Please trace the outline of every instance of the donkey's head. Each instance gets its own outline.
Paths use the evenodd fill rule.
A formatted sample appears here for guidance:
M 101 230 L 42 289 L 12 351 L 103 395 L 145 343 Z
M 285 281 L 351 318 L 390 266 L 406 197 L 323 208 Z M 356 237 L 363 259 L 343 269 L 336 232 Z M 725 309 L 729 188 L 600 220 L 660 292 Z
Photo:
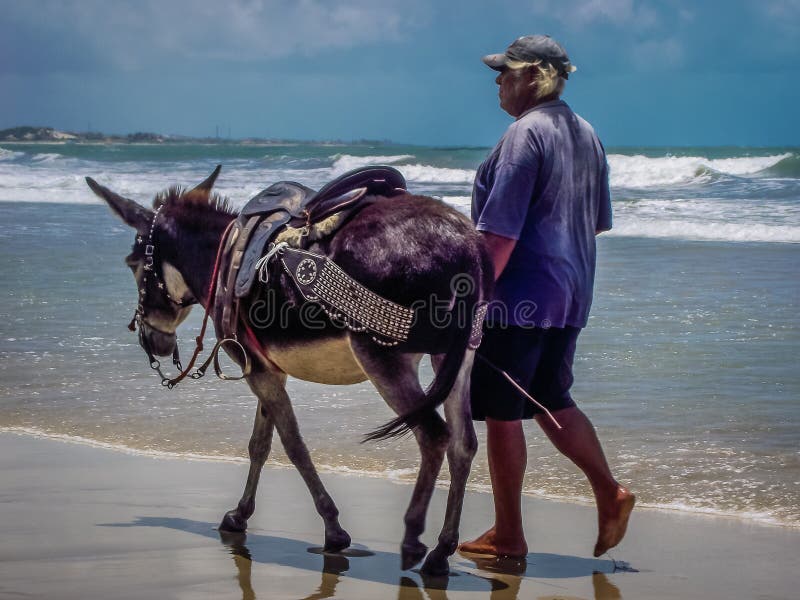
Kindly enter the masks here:
M 170 240 L 164 231 L 161 214 L 167 203 L 163 194 L 156 197 L 153 209 L 149 209 L 110 190 L 87 176 L 87 183 L 94 193 L 107 202 L 113 212 L 137 232 L 132 251 L 124 260 L 133 273 L 138 291 L 138 301 L 135 315 L 129 326 L 132 331 L 139 325 L 139 341 L 153 364 L 153 356 L 167 356 L 176 352 L 177 345 L 176 329 L 198 301 L 178 268 L 170 262 L 170 256 L 175 256 L 174 240 Z M 176 197 L 192 196 L 196 198 L 203 195 L 207 198 L 220 171 L 220 165 L 204 182 L 191 190 L 184 192 L 174 189 L 170 193 Z

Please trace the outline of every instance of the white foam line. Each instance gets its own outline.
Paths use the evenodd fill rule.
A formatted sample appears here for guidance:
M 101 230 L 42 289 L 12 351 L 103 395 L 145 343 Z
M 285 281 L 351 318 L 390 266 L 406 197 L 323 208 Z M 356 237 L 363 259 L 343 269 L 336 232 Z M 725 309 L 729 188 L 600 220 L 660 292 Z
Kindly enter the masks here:
M 0 426 L 0 433 L 10 433 L 20 435 L 26 435 L 38 438 L 109 450 L 131 455 L 162 459 L 199 461 L 204 462 L 220 462 L 240 464 L 250 464 L 248 459 L 237 457 L 163 451 L 135 448 L 121 444 L 100 441 L 74 435 L 54 433 L 27 427 L 5 426 Z
M 637 503 L 635 507 L 664 512 L 689 514 L 695 516 L 738 520 L 765 526 L 777 527 L 793 529 L 800 529 L 800 522 L 787 522 L 773 516 L 767 511 L 729 511 L 707 507 L 696 507 L 679 502 L 663 503 Z
M 760 512 L 756 511 L 729 511 L 707 507 L 695 507 L 681 502 L 661 503 L 643 502 L 637 499 L 636 510 L 642 509 L 660 512 L 680 513 L 698 517 L 706 517 L 738 520 L 763 526 L 777 527 L 795 529 L 800 529 L 800 522 L 784 521 L 773 516 L 767 511 Z M 534 491 L 528 490 L 523 490 L 523 495 L 555 501 L 594 507 L 596 501 L 587 497 L 577 497 L 548 493 L 538 490 Z M 472 491 L 484 491 L 491 494 L 491 486 L 487 484 L 473 486 L 480 488 Z
M 100 441 L 80 436 L 47 432 L 30 427 L 0 426 L 0 434 L 7 433 L 85 446 L 118 452 L 129 455 L 160 459 L 233 464 L 249 464 L 249 460 L 241 457 L 224 456 L 139 449 L 124 445 Z M 753 523 L 764 526 L 800 529 L 800 523 L 782 521 L 766 512 L 744 511 L 738 512 L 702 507 L 694 507 L 680 502 L 666 503 L 651 503 L 637 502 L 636 508 L 664 512 L 688 514 L 693 516 L 730 519 Z M 382 480 L 401 485 L 411 485 L 415 482 L 401 479 L 402 475 L 416 473 L 416 469 L 397 469 L 380 471 L 319 464 L 318 472 L 345 476 L 366 477 Z M 594 501 L 587 497 L 558 495 L 536 490 L 524 490 L 523 495 L 544 500 L 589 506 L 594 506 Z M 471 492 L 491 494 L 491 486 L 487 484 L 468 483 L 466 489 Z M 269 462 L 270 467 L 285 469 L 293 468 L 293 465 L 277 462 Z M 441 489 L 449 489 L 449 481 L 438 479 L 435 485 Z

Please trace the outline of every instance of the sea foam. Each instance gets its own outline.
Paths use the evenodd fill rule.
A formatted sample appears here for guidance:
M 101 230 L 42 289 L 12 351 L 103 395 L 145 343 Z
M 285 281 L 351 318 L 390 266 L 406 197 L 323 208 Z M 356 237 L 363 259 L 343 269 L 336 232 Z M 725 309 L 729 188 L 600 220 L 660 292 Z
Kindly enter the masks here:
M 0 201 L 35 203 L 101 204 L 83 181 L 87 174 L 121 194 L 148 205 L 156 194 L 174 184 L 189 186 L 204 179 L 218 161 L 224 168 L 215 190 L 228 197 L 236 208 L 268 186 L 278 180 L 295 180 L 316 189 L 352 168 L 381 164 L 393 165 L 404 175 L 412 192 L 439 197 L 467 213 L 475 169 L 436 165 L 437 159 L 420 160 L 427 151 L 359 156 L 348 153 L 321 155 L 315 150 L 305 157 L 301 148 L 291 155 L 232 156 L 226 159 L 208 158 L 186 160 L 179 151 L 180 159 L 168 160 L 121 156 L 122 160 L 94 160 L 96 148 L 87 149 L 86 158 L 73 151 L 71 156 L 31 148 L 26 152 L 0 147 Z M 609 235 L 715 241 L 799 243 L 800 209 L 797 196 L 800 165 L 798 153 L 785 153 L 724 158 L 627 155 L 609 154 L 615 229 Z M 126 146 L 110 146 L 124 156 L 130 149 Z
M 26 156 L 24 152 L 19 152 L 8 150 L 0 147 L 0 161 L 9 161 Z
M 458 184 L 467 186 L 471 186 L 475 176 L 475 171 L 466 169 L 445 168 L 419 164 L 414 164 L 410 165 L 404 165 L 400 168 L 408 182 L 417 183 L 446 184 Z
M 373 165 L 389 165 L 412 159 L 414 155 L 386 155 L 364 156 L 357 156 L 345 154 L 339 154 L 332 157 L 334 162 L 331 168 L 331 175 L 334 177 L 356 168 Z
M 754 223 L 719 223 L 674 219 L 626 219 L 618 217 L 612 230 L 603 235 L 609 236 L 677 239 L 697 241 L 746 242 L 800 243 L 800 227 L 785 225 L 770 225 Z
M 243 457 L 184 452 L 175 452 L 136 448 L 122 444 L 101 441 L 81 436 L 49 432 L 32 427 L 0 426 L 0 433 L 21 435 L 118 452 L 129 455 L 159 459 L 240 464 L 248 464 L 249 460 Z M 774 510 L 729 510 L 700 506 L 681 501 L 665 502 L 646 502 L 638 501 L 637 507 L 653 510 L 686 513 L 707 517 L 739 519 L 769 526 L 800 528 L 800 522 L 780 517 Z M 328 465 L 323 463 L 316 466 L 320 472 L 340 475 L 381 479 L 392 483 L 411 485 L 418 470 L 414 468 L 391 469 L 371 468 L 355 468 L 339 465 Z M 587 496 L 556 493 L 539 488 L 525 488 L 522 494 L 548 500 L 586 505 L 593 505 L 593 500 Z M 491 493 L 491 485 L 471 482 L 467 486 L 468 491 L 482 493 Z M 282 460 L 271 459 L 269 464 L 270 468 L 293 469 L 292 465 Z M 436 482 L 437 487 L 444 488 L 449 487 L 449 483 L 445 476 L 440 476 Z

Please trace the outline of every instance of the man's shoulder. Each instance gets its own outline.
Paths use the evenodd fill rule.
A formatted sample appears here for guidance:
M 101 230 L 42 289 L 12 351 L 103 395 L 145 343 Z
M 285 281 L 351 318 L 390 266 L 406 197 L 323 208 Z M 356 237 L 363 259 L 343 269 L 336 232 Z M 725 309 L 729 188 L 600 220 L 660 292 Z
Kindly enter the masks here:
M 581 139 L 586 143 L 590 141 L 597 147 L 602 149 L 602 144 L 596 131 L 592 124 L 576 112 L 565 102 L 560 101 L 558 103 L 547 107 L 547 110 L 538 111 L 534 110 L 525 117 L 533 117 L 530 121 L 528 127 L 533 134 L 539 136 L 547 136 L 564 127 L 568 128 L 576 139 Z
M 526 113 L 510 124 L 503 135 L 502 144 L 506 147 L 510 146 L 521 147 L 537 145 L 537 141 L 547 137 L 551 135 L 555 128 L 552 117 L 543 111 L 532 110 Z
M 508 127 L 506 136 L 525 136 L 546 137 L 555 133 L 559 126 L 559 122 L 566 120 L 569 121 L 579 117 L 574 113 L 567 103 L 562 100 L 556 100 L 539 105 L 522 114 L 519 118 Z
M 593 137 L 597 137 L 596 131 L 592 125 L 588 121 L 578 114 L 573 112 L 574 117 L 580 128 L 587 132 L 587 133 L 592 135 Z

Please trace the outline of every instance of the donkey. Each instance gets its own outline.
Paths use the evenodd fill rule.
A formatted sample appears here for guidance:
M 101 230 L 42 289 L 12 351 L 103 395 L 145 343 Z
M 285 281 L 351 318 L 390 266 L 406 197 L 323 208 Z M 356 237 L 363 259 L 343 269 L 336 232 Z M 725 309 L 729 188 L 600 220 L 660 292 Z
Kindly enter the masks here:
M 475 352 L 469 342 L 473 319 L 456 318 L 455 310 L 465 308 L 470 316 L 491 295 L 492 263 L 478 233 L 467 218 L 436 199 L 405 193 L 363 207 L 333 234 L 314 243 L 309 249 L 329 257 L 359 283 L 388 299 L 407 307 L 422 299 L 440 299 L 439 318 L 415 324 L 417 335 L 396 345 L 379 344 L 366 333 L 345 329 L 327 317 L 310 329 L 297 309 L 297 291 L 286 277 L 276 272 L 270 284 L 276 306 L 288 306 L 287 318 L 263 323 L 254 318 L 261 291 L 246 299 L 239 315 L 239 335 L 253 364 L 245 380 L 259 400 L 249 446 L 250 468 L 243 494 L 236 507 L 223 516 L 220 530 L 242 532 L 254 511 L 259 476 L 270 451 L 273 432 L 276 428 L 286 453 L 303 478 L 324 523 L 324 549 L 336 552 L 350 546 L 351 538 L 339 523 L 336 505 L 321 482 L 302 437 L 285 385 L 287 376 L 325 384 L 351 384 L 369 380 L 398 417 L 365 437 L 378 440 L 413 432 L 419 447 L 421 464 L 404 521 L 405 531 L 401 547 L 402 569 L 410 569 L 427 555 L 421 570 L 428 575 L 448 574 L 448 558 L 456 549 L 466 482 L 477 446 L 468 397 L 469 376 Z M 208 308 L 215 261 L 223 234 L 236 215 L 227 200 L 212 191 L 219 169 L 193 189 L 171 188 L 155 196 L 152 210 L 121 196 L 87 177 L 88 186 L 127 224 L 136 230 L 137 240 L 126 261 L 140 290 L 139 309 L 140 342 L 149 355 L 167 356 L 177 348 L 176 329 L 196 303 Z M 431 552 L 419 539 L 424 529 L 427 510 L 446 452 L 451 477 L 445 519 L 435 548 Z M 417 365 L 424 354 L 430 354 L 436 375 L 426 392 L 420 385 Z M 242 363 L 242 355 L 227 348 L 233 360 Z M 435 409 L 443 403 L 446 423 Z M 158 275 L 147 280 L 148 271 Z

